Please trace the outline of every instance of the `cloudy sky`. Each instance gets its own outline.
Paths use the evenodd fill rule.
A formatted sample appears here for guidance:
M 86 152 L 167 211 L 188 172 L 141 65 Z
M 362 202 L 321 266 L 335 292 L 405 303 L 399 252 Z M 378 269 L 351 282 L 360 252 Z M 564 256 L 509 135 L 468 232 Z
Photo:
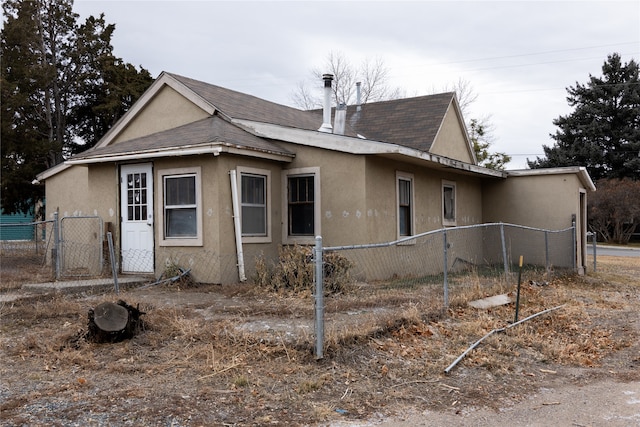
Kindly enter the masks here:
M 356 65 L 367 59 L 381 58 L 391 73 L 390 86 L 400 87 L 410 96 L 440 92 L 461 80 L 468 82 L 478 96 L 466 115 L 470 117 L 488 117 L 494 128 L 492 151 L 505 152 L 513 157 L 509 169 L 525 168 L 527 159 L 543 154 L 542 145 L 553 145 L 548 134 L 556 132 L 551 120 L 572 111 L 566 100 L 566 87 L 588 81 L 589 74 L 599 76 L 608 54 L 618 52 L 625 62 L 640 59 L 640 1 L 361 1 L 255 1 L 108 1 L 76 0 L 74 9 L 82 18 L 103 13 L 107 22 L 117 24 L 112 41 L 116 55 L 128 62 L 148 69 L 155 78 L 162 70 L 180 74 L 284 104 L 293 106 L 293 95 L 299 82 L 309 79 L 311 69 L 321 68 L 330 52 L 340 52 Z

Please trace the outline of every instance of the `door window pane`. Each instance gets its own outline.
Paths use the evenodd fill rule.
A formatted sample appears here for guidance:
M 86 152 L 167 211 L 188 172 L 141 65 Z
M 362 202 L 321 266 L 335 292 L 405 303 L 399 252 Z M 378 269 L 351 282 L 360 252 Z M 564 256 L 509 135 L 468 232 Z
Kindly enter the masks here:
M 127 183 L 127 221 L 146 221 L 147 190 L 146 183 L 146 173 L 134 173 L 126 175 Z

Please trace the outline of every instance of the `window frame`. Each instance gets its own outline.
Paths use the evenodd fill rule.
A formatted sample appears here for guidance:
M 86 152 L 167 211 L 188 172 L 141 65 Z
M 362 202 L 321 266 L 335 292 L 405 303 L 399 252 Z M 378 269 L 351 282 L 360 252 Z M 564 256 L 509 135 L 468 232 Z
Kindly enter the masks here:
M 415 180 L 413 174 L 404 172 L 397 171 L 395 181 L 396 205 L 396 214 L 397 218 L 396 223 L 397 235 L 397 239 L 401 239 L 415 235 Z M 400 181 L 408 181 L 410 185 L 409 216 L 409 228 L 410 226 L 409 234 L 405 235 L 401 234 L 401 229 L 400 224 L 401 214 Z
M 458 207 L 457 198 L 457 186 L 455 181 L 442 180 L 441 193 L 441 206 L 442 222 L 443 226 L 457 226 L 457 211 Z M 445 188 L 452 188 L 453 215 L 453 219 L 445 217 Z
M 321 235 L 321 202 L 320 167 L 306 167 L 304 168 L 297 168 L 284 170 L 282 176 L 282 187 L 283 191 L 282 204 L 282 215 L 283 219 L 282 230 L 282 239 L 284 244 L 315 244 L 315 237 Z M 289 235 L 290 220 L 289 215 L 289 195 L 288 186 L 289 178 L 299 176 L 297 177 L 309 176 L 314 176 L 314 226 L 313 235 Z
M 158 170 L 156 177 L 157 186 L 156 190 L 160 197 L 161 202 L 157 205 L 159 211 L 156 216 L 160 221 L 160 225 L 157 230 L 159 246 L 203 246 L 203 232 L 201 180 L 201 167 L 188 167 L 186 168 L 175 168 Z M 195 179 L 195 204 L 190 206 L 194 206 L 196 211 L 196 235 L 192 237 L 167 237 L 165 234 L 167 217 L 165 217 L 166 207 L 166 194 L 165 179 L 172 178 L 186 177 L 192 175 Z
M 236 178 L 239 191 L 240 219 L 240 223 L 242 228 L 242 212 L 243 208 L 242 197 L 242 176 L 257 176 L 265 178 L 265 225 L 266 229 L 264 235 L 257 235 L 245 234 L 242 231 L 242 243 L 272 243 L 271 192 L 271 171 L 269 170 L 238 166 L 236 169 Z

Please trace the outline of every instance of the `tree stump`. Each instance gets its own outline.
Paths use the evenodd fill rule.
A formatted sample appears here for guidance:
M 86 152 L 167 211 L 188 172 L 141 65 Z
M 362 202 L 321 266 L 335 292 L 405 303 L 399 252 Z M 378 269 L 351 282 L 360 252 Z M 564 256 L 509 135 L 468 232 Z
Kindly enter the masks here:
M 105 302 L 88 311 L 88 331 L 86 337 L 88 341 L 99 343 L 113 343 L 122 341 L 133 337 L 145 327 L 140 317 L 146 313 L 140 312 L 139 307 L 134 307 L 120 299 L 117 303 Z

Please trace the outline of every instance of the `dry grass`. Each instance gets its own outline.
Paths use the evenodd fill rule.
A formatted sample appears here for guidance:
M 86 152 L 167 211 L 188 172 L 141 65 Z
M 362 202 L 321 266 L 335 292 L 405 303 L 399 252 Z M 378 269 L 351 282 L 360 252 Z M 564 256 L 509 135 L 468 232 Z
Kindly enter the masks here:
M 92 344 L 80 339 L 86 327 L 88 309 L 113 296 L 89 297 L 58 296 L 52 299 L 2 306 L 0 374 L 6 384 L 1 408 L 7 424 L 98 424 L 261 425 L 268 424 L 305 425 L 347 417 L 353 419 L 391 412 L 417 404 L 436 410 L 456 404 L 496 406 L 505 398 L 545 384 L 549 371 L 560 377 L 564 369 L 588 369 L 592 372 L 615 372 L 622 377 L 640 379 L 637 373 L 640 324 L 636 310 L 640 300 L 640 259 L 599 257 L 599 272 L 582 278 L 574 276 L 556 277 L 543 287 L 528 283 L 549 280 L 536 272 L 527 272 L 523 278 L 520 318 L 564 303 L 564 307 L 490 337 L 467 356 L 448 377 L 442 370 L 481 336 L 514 320 L 514 304 L 479 311 L 466 305 L 469 300 L 515 290 L 515 283 L 501 278 L 490 279 L 474 274 L 452 277 L 449 310 L 442 311 L 442 287 L 416 281 L 409 285 L 396 283 L 350 284 L 343 294 L 326 297 L 326 345 L 324 361 L 313 360 L 313 329 L 294 329 L 313 322 L 313 300 L 308 293 L 269 293 L 249 285 L 230 287 L 204 287 L 178 290 L 168 287 L 126 291 L 119 297 L 134 305 L 140 301 L 146 330 L 134 339 L 116 344 Z
M 43 256 L 39 255 L 18 255 L 13 254 L 9 255 L 2 255 L 0 259 L 0 292 L 15 290 L 19 289 L 24 283 L 38 283 L 47 282 L 53 280 L 54 274 L 51 267 L 44 263 Z

